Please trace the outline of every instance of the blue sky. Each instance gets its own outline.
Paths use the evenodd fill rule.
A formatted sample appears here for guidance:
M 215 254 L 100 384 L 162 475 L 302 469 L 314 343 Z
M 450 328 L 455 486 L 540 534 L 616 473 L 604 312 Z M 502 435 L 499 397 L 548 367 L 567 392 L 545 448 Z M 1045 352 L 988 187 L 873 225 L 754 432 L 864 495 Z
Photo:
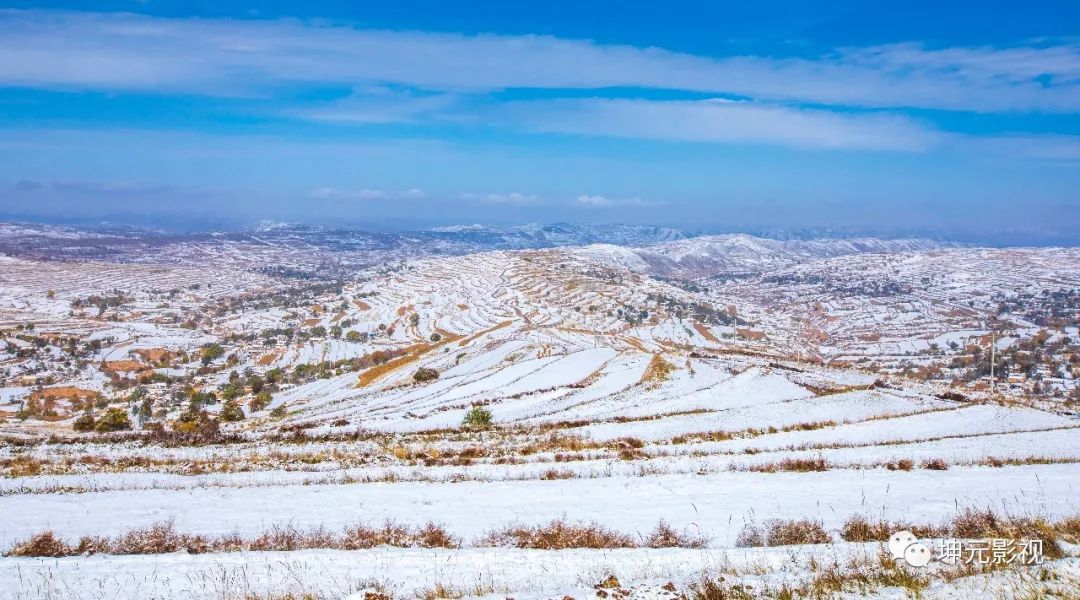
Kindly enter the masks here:
M 470 2 L 174 2 L 117 0 L 110 2 L 0 2 L 0 218 L 188 223 L 272 219 L 380 226 L 549 221 L 644 223 L 708 228 L 815 227 L 973 232 L 1080 228 L 1080 5 L 1074 2 L 834 2 L 823 8 L 815 2 Z

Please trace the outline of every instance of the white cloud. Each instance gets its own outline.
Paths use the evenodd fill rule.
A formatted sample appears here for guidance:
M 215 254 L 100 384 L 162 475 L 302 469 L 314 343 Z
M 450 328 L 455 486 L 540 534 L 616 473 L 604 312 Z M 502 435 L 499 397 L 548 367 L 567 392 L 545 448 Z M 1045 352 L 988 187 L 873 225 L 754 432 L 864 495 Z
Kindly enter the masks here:
M 576 203 L 584 207 L 593 208 L 607 208 L 621 206 L 634 206 L 638 207 L 659 206 L 661 203 L 649 202 L 637 197 L 623 198 L 614 198 L 601 195 L 595 195 L 581 194 L 576 199 Z
M 672 101 L 584 99 L 578 100 L 534 101 L 519 102 L 507 107 L 504 116 L 509 123 L 539 132 L 596 135 L 616 137 L 708 142 L 776 144 L 800 148 L 830 149 L 921 150 L 938 143 L 942 135 L 909 118 L 886 114 L 840 114 L 833 112 L 754 103 L 707 100 L 701 101 Z
M 542 203 L 544 199 L 538 195 L 517 192 L 476 194 L 476 193 L 467 192 L 461 194 L 461 199 L 479 201 L 491 204 L 520 205 L 526 205 Z
M 140 196 L 158 194 L 176 190 L 173 186 L 160 185 L 131 181 L 67 181 L 63 180 L 51 181 L 20 180 L 13 187 L 14 191 L 25 192 L 50 191 L 69 192 L 78 194 L 100 196 Z
M 425 197 L 424 190 L 413 188 L 396 192 L 377 189 L 364 188 L 360 189 L 341 189 L 323 186 L 309 190 L 308 196 L 315 199 L 326 200 L 370 200 L 393 199 L 419 199 Z
M 604 196 L 596 195 L 582 195 L 577 198 L 577 203 L 588 206 L 606 206 L 610 204 L 610 200 Z
M 286 113 L 292 116 L 318 121 L 345 123 L 371 124 L 420 121 L 429 118 L 436 118 L 445 114 L 457 104 L 457 95 L 441 93 L 437 94 L 420 94 L 410 91 L 391 90 L 378 86 L 370 86 L 355 91 L 353 95 L 345 99 L 322 105 L 291 110 Z
M 441 91 L 488 90 L 521 87 L 564 88 L 647 87 L 729 94 L 765 100 L 867 107 L 914 107 L 982 111 L 1036 110 L 1070 112 L 1080 109 L 1080 44 L 1076 40 L 1002 49 L 985 47 L 929 49 L 911 43 L 844 50 L 814 59 L 743 56 L 709 58 L 664 50 L 540 36 L 463 35 L 419 32 L 374 31 L 291 20 L 168 19 L 143 15 L 9 10 L 0 12 L 0 82 L 11 85 L 179 91 L 212 94 L 252 93 L 270 86 L 329 82 L 359 85 L 387 83 Z M 325 113 L 323 119 L 387 119 L 385 113 L 362 106 Z M 402 109 L 407 116 L 425 106 Z M 423 99 L 418 104 L 446 101 Z

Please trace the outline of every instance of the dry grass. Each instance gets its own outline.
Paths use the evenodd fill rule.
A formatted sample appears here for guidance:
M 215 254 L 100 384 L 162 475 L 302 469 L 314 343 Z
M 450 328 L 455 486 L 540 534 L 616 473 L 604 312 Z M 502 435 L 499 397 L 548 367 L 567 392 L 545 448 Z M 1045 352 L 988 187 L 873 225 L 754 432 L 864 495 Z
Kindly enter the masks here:
M 685 434 L 672 438 L 671 443 L 677 445 L 692 442 L 711 442 L 726 441 L 736 439 L 745 439 L 794 431 L 811 431 L 838 426 L 837 422 L 829 420 L 814 422 L 804 422 L 781 427 L 751 428 L 738 431 L 710 431 Z M 788 450 L 815 449 L 816 448 L 787 448 Z
M 0 459 L 0 472 L 3 476 L 12 478 L 36 476 L 42 474 L 47 463 L 46 462 L 27 455 L 19 455 L 9 459 Z
M 701 574 L 676 596 L 681 600 L 833 600 L 839 598 L 876 597 L 881 596 L 916 599 L 923 598 L 931 584 L 938 582 L 949 583 L 959 578 L 988 574 L 988 570 L 979 568 L 916 569 L 894 560 L 885 551 L 872 555 L 855 556 L 845 561 L 836 560 L 822 564 L 814 557 L 797 565 L 802 577 L 781 579 L 782 583 L 774 583 L 760 577 L 760 572 L 715 571 Z M 982 587 L 980 596 L 963 596 L 1003 600 L 1041 600 L 1080 598 L 1080 580 L 1065 573 L 1045 568 L 1034 571 L 1004 568 L 997 571 L 1008 574 L 998 578 L 993 587 Z M 743 578 L 753 577 L 752 585 Z
M 74 400 L 85 399 L 96 400 L 101 397 L 101 393 L 97 391 L 70 386 L 58 386 L 54 387 L 45 388 L 35 391 L 31 394 L 30 398 L 35 399 L 52 400 L 59 399 Z
M 540 479 L 545 480 L 550 480 L 571 479 L 576 477 L 575 472 L 568 470 L 551 468 L 553 469 L 548 469 L 541 473 Z
M 1065 553 L 1058 542 L 1059 538 L 1071 543 L 1080 538 L 1080 517 L 1068 517 L 1055 522 L 1039 517 L 1018 517 L 997 514 L 988 509 L 982 510 L 967 508 L 954 517 L 951 522 L 935 525 L 917 525 L 901 522 L 890 522 L 883 520 L 872 522 L 861 516 L 853 516 L 846 521 L 841 531 L 841 539 L 852 542 L 886 541 L 892 533 L 903 530 L 911 531 L 918 538 L 934 538 L 950 536 L 960 539 L 980 539 L 1001 538 L 1015 540 L 1042 540 L 1045 557 L 1051 559 L 1063 557 Z
M 682 600 L 758 600 L 766 597 L 763 592 L 754 592 L 753 587 L 738 583 L 728 583 L 725 577 L 702 575 L 688 586 L 679 597 Z M 779 598 L 781 596 L 769 596 Z
M 595 523 L 570 523 L 558 518 L 545 525 L 531 527 L 516 525 L 490 532 L 477 542 L 477 546 L 496 547 L 506 546 L 525 549 L 559 550 L 577 548 L 605 549 L 616 548 L 704 548 L 708 541 L 705 537 L 686 531 L 678 531 L 664 521 L 660 521 L 652 532 L 639 541 L 630 535 L 610 530 Z
M 650 548 L 704 548 L 708 540 L 704 537 L 686 532 L 680 532 L 671 527 L 666 521 L 661 520 L 657 525 L 653 532 L 645 539 L 643 545 Z
M 413 597 L 417 600 L 457 600 L 461 598 L 487 596 L 491 595 L 499 591 L 493 586 L 487 583 L 482 582 L 478 582 L 467 588 L 461 588 L 439 582 L 429 588 L 416 591 Z M 375 600 L 391 600 L 384 595 L 383 597 Z M 366 597 L 365 600 L 373 600 Z
M 414 353 L 410 353 L 382 364 L 369 368 L 359 375 L 357 383 L 357 387 L 366 387 L 381 377 L 410 364 L 416 361 L 429 349 L 426 345 L 420 344 L 425 347 Z
M 151 368 L 135 360 L 125 359 L 126 360 L 104 361 L 100 364 L 104 371 L 121 372 L 136 372 Z
M 1080 544 L 1080 517 L 1075 516 L 1065 518 L 1059 521 L 1054 524 L 1056 530 L 1062 537 L 1066 541 L 1072 544 Z
M 1050 560 L 1063 557 L 1065 553 L 1058 541 L 1059 534 L 1066 531 L 1059 531 L 1058 526 L 1040 517 L 1015 517 L 998 515 L 988 509 L 980 511 L 968 508 L 952 520 L 951 534 L 957 538 L 980 539 L 994 538 L 1040 540 L 1043 544 L 1043 555 Z M 1059 523 L 1069 531 L 1076 525 L 1076 519 L 1067 519 Z
M 903 589 L 907 597 L 922 598 L 922 592 L 930 585 L 930 578 L 926 573 L 892 560 L 884 554 L 880 554 L 875 564 L 866 564 L 871 561 L 853 561 L 847 565 L 833 564 L 821 570 L 808 582 L 797 588 L 790 590 L 790 597 L 817 598 L 832 598 L 839 594 L 853 594 L 866 595 L 880 588 L 898 588 Z
M 316 549 L 358 550 L 380 547 L 461 548 L 461 540 L 433 522 L 420 527 L 411 527 L 388 521 L 380 526 L 357 524 L 333 532 L 322 527 L 303 529 L 290 525 L 272 527 L 252 537 L 245 537 L 237 533 L 218 536 L 207 536 L 178 532 L 171 520 L 128 531 L 115 537 L 84 536 L 75 544 L 66 542 L 51 531 L 44 531 L 14 545 L 4 555 L 15 557 L 59 557 L 92 554 L 137 555 L 163 554 L 184 551 L 195 554 L 246 551 L 290 551 Z M 610 548 L 704 548 L 708 540 L 704 537 L 687 531 L 678 531 L 662 520 L 648 536 L 637 539 L 631 535 L 611 530 L 595 523 L 572 523 L 559 519 L 540 526 L 513 525 L 490 532 L 475 542 L 476 547 L 509 547 L 551 550 L 579 548 L 605 549 Z
M 1036 465 L 1059 464 L 1073 464 L 1080 463 L 1080 458 L 1074 457 L 1065 457 L 1039 456 L 1034 455 L 1025 457 L 1014 457 L 1010 458 L 990 457 L 976 461 L 962 463 L 974 466 L 987 466 L 997 468 L 1002 468 L 1006 466 L 1023 466 Z
M 946 536 L 949 530 L 947 526 L 929 525 L 916 525 L 900 522 L 890 522 L 885 520 L 871 521 L 861 516 L 853 516 L 847 520 L 841 530 L 840 535 L 844 541 L 853 542 L 884 542 L 895 532 L 905 530 L 912 532 L 917 538 L 933 538 Z
M 640 379 L 639 383 L 661 382 L 667 380 L 676 367 L 667 361 L 659 354 L 654 354 L 649 364 Z
M 832 538 L 820 522 L 807 519 L 797 520 L 769 520 L 762 526 L 751 524 L 746 525 L 737 537 L 736 547 L 753 547 L 816 544 L 823 544 L 832 542 Z
M 425 354 L 456 341 L 460 340 L 462 336 L 452 335 L 446 335 L 438 342 L 433 344 L 421 343 L 414 344 L 405 349 L 406 354 L 382 364 L 367 369 L 358 376 L 357 387 L 366 387 L 381 377 L 408 365 L 416 361 Z
M 638 438 L 628 437 L 623 437 L 611 441 L 606 444 L 607 448 L 617 452 L 620 459 L 625 460 L 635 460 L 647 458 L 649 456 L 642 450 L 646 443 Z
M 638 546 L 634 539 L 628 535 L 610 530 L 596 523 L 577 524 L 558 519 L 541 526 L 529 526 L 515 525 L 490 532 L 479 541 L 478 545 L 490 547 L 508 546 L 518 548 L 529 549 L 558 550 L 576 548 L 633 548 Z
M 759 464 L 750 466 L 746 470 L 753 472 L 775 473 L 776 472 L 823 472 L 829 470 L 829 463 L 822 457 L 804 459 L 796 458 L 786 458 L 779 462 Z
M 534 440 L 523 446 L 519 450 L 520 455 L 527 456 L 542 452 L 577 452 L 602 448 L 602 445 L 582 436 L 568 435 L 553 432 L 547 436 Z
M 943 459 L 939 458 L 934 458 L 923 462 L 922 466 L 924 469 L 933 470 L 944 471 L 948 470 L 949 466 L 947 462 Z
M 719 343 L 720 341 L 711 331 L 707 326 L 699 322 L 695 321 L 693 325 L 695 330 L 705 339 L 710 342 Z
M 749 329 L 750 328 L 736 328 L 736 334 L 740 337 L 754 341 L 762 341 L 768 338 L 766 333 L 762 331 Z
M 26 541 L 16 543 L 14 547 L 6 553 L 6 556 L 27 557 L 61 557 L 73 555 L 72 548 L 60 539 L 51 531 L 45 531 L 34 535 Z
M 437 548 L 460 548 L 460 540 L 440 526 L 430 523 L 420 528 L 412 528 L 388 522 L 379 528 L 361 524 L 348 527 L 342 532 L 333 532 L 323 528 L 301 529 L 291 526 L 275 526 L 251 538 L 245 538 L 236 533 L 213 537 L 178 532 L 172 522 L 167 521 L 128 531 L 114 538 L 84 536 L 77 545 L 68 544 L 49 531 L 36 534 L 29 539 L 15 544 L 5 555 L 23 557 L 56 557 L 98 553 L 122 555 L 166 554 L 183 550 L 192 553 L 250 551 L 290 551 L 310 549 L 330 549 L 353 550 L 383 546 Z

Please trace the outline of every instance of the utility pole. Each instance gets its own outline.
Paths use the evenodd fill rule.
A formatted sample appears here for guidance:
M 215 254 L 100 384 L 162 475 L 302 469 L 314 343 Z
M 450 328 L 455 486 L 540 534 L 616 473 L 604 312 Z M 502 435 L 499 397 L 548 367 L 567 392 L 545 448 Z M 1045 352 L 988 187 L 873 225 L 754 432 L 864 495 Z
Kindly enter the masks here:
M 996 392 L 995 365 L 996 345 L 996 333 L 992 332 L 991 337 L 991 349 L 990 366 L 991 388 L 991 393 L 993 396 Z

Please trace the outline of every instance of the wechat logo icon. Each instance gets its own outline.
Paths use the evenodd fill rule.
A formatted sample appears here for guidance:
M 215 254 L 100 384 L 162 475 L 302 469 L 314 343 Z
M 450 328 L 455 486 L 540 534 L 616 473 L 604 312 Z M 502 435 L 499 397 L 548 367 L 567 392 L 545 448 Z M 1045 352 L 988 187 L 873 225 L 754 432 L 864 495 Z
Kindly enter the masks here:
M 909 531 L 904 530 L 893 534 L 888 541 L 888 548 L 894 559 L 904 561 L 909 565 L 915 567 L 925 567 L 932 560 L 932 553 L 929 547 L 918 541 L 917 537 Z

